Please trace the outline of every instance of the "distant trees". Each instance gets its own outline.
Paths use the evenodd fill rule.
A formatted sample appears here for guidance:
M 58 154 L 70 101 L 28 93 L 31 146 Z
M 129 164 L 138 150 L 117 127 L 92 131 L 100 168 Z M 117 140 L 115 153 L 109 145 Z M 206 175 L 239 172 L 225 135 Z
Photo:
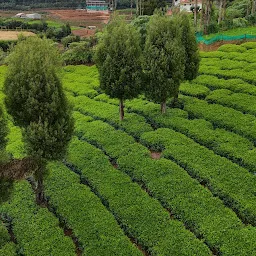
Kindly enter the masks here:
M 137 16 L 142 15 L 153 15 L 155 9 L 160 9 L 164 12 L 167 4 L 166 0 L 136 0 Z
M 112 98 L 117 98 L 120 102 L 119 106 L 120 112 L 120 120 L 123 120 L 124 116 L 124 101 L 127 99 L 131 99 L 137 96 L 141 91 L 142 75 L 141 54 L 140 39 L 139 32 L 131 25 L 122 20 L 114 20 L 111 24 L 107 26 L 99 43 L 97 46 L 95 54 L 95 61 L 99 70 L 100 80 L 100 86 L 103 91 Z
M 168 100 L 173 97 L 173 105 L 177 104 L 180 83 L 184 80 L 192 80 L 197 76 L 200 62 L 199 53 L 194 31 L 186 14 L 172 17 L 160 14 L 153 15 L 150 19 L 147 15 L 145 19 L 138 18 L 133 23 L 137 29 L 137 31 L 130 25 L 125 23 L 124 21 L 116 20 L 109 25 L 104 32 L 102 38 L 97 47 L 95 55 L 95 59 L 100 75 L 100 86 L 103 91 L 112 98 L 118 98 L 120 102 L 119 106 L 120 110 L 120 120 L 124 119 L 124 101 L 135 97 L 143 91 L 147 98 L 161 104 L 161 112 L 166 113 L 166 104 Z M 141 57 L 141 45 L 143 49 L 143 60 Z
M 61 159 L 65 154 L 68 143 L 71 138 L 73 129 L 73 120 L 71 117 L 71 111 L 63 91 L 61 82 L 58 76 L 58 70 L 60 66 L 60 59 L 58 50 L 45 39 L 42 40 L 36 37 L 31 37 L 18 43 L 8 58 L 8 70 L 6 79 L 4 83 L 4 91 L 6 95 L 5 101 L 8 113 L 13 116 L 15 124 L 21 127 L 23 132 L 23 137 L 28 155 L 35 159 L 38 165 L 35 175 L 38 181 L 37 190 L 37 198 L 38 202 L 42 202 L 43 198 L 43 176 L 45 168 L 46 160 L 50 160 Z

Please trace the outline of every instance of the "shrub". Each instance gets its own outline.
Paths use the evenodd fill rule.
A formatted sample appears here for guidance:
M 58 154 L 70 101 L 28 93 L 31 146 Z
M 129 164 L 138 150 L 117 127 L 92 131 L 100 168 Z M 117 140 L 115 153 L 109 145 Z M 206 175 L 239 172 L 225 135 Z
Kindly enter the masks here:
M 242 53 L 246 51 L 246 48 L 242 46 L 238 45 L 230 44 L 226 44 L 221 46 L 218 48 L 218 51 L 227 52 L 238 52 Z

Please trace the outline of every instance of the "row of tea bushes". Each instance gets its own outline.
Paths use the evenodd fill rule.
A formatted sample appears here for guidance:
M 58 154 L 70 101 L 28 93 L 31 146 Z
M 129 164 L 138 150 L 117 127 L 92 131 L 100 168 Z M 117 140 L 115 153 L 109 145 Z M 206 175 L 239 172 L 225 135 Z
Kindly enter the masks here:
M 211 75 L 200 75 L 194 80 L 193 81 L 193 87 L 194 85 L 194 84 L 199 85 L 203 85 L 207 86 L 210 90 L 223 89 L 227 89 L 232 91 L 235 92 L 248 94 L 256 96 L 256 89 L 255 85 L 250 84 L 246 82 L 241 79 L 227 79 L 219 78 L 215 76 Z
M 248 168 L 252 172 L 256 171 L 256 161 L 255 148 L 253 142 L 233 132 L 228 131 L 222 128 L 215 128 L 212 123 L 203 119 L 189 119 L 186 111 L 179 109 L 167 109 L 167 113 L 164 115 L 159 114 L 160 105 L 141 100 L 134 100 L 132 101 L 127 101 L 126 105 L 129 111 L 132 111 L 144 116 L 148 123 L 155 127 L 165 127 L 173 129 L 184 134 L 190 138 L 212 150 L 216 153 L 229 159 L 242 166 Z M 104 93 L 94 98 L 101 101 L 108 102 L 108 98 Z
M 115 169 L 110 163 L 108 158 L 103 152 L 84 141 L 73 140 L 70 146 L 67 162 L 72 163 L 81 174 L 81 178 L 87 182 L 98 195 L 104 203 L 115 216 L 127 235 L 131 237 L 147 251 L 151 255 L 211 255 L 210 250 L 189 231 L 185 229 L 184 225 L 180 221 L 174 220 L 170 218 L 170 213 L 164 209 L 158 201 L 152 198 L 137 184 L 132 181 L 129 176 Z
M 183 221 L 188 228 L 192 230 L 197 235 L 204 238 L 207 244 L 212 248 L 218 249 L 221 252 L 226 250 L 230 245 L 232 254 L 227 252 L 222 255 L 241 255 L 242 252 L 254 252 L 254 240 L 250 238 L 250 246 L 244 248 L 245 239 L 242 235 L 246 234 L 251 237 L 255 234 L 255 230 L 247 229 L 230 209 L 226 208 L 221 201 L 188 175 L 186 171 L 174 163 L 166 159 L 154 160 L 149 157 L 149 152 L 143 147 L 138 145 L 133 138 L 122 131 L 115 129 L 108 124 L 101 121 L 88 121 L 88 117 L 84 116 L 80 113 L 76 113 L 76 133 L 84 140 L 96 145 L 104 150 L 112 158 L 117 160 L 118 168 L 129 174 L 135 180 L 140 183 L 144 184 L 151 194 L 161 202 L 166 208 L 170 209 L 173 215 Z M 235 245 L 230 240 L 231 237 L 237 237 L 236 243 L 240 244 L 241 248 L 231 248 Z M 223 236 L 223 230 L 225 230 L 225 236 Z
M 172 159 L 188 171 L 192 176 L 196 178 L 201 182 L 207 185 L 214 194 L 223 199 L 226 205 L 234 210 L 244 221 L 256 225 L 256 201 L 254 189 L 256 185 L 256 177 L 243 168 L 238 166 L 227 159 L 214 154 L 214 152 L 200 145 L 184 135 L 167 128 L 161 128 L 153 132 L 149 132 L 142 135 L 141 140 L 145 145 L 152 148 L 159 147 L 164 148 L 164 154 L 168 159 Z
M 233 109 L 217 104 L 209 104 L 208 102 L 191 97 L 183 96 L 182 99 L 184 102 L 184 109 L 188 112 L 191 117 L 196 118 L 202 118 L 211 122 L 215 126 L 219 128 L 223 128 L 229 130 L 249 139 L 255 144 L 256 142 L 256 117 L 252 115 L 242 113 Z
M 256 96 L 249 95 L 241 93 L 233 93 L 232 91 L 225 89 L 219 89 L 221 90 L 216 90 L 209 94 L 206 98 L 207 101 L 211 103 L 215 103 L 235 109 L 241 111 L 246 114 L 249 114 L 256 115 Z
M 59 226 L 59 222 L 57 218 L 45 208 L 38 207 L 35 202 L 35 196 L 31 187 L 27 181 L 21 181 L 14 184 L 14 190 L 9 202 L 3 203 L 0 207 L 0 213 L 5 220 L 11 225 L 13 232 L 18 244 L 18 250 L 25 255 L 36 255 L 40 256 L 51 255 L 61 256 L 65 255 L 70 256 L 75 256 L 75 246 L 70 238 L 65 236 L 63 231 Z
M 66 228 L 71 229 L 73 235 L 78 242 L 79 246 L 82 250 L 84 255 L 92 256 L 115 255 L 142 255 L 124 234 L 122 230 L 114 218 L 103 205 L 97 196 L 91 191 L 89 187 L 82 184 L 80 184 L 80 177 L 76 174 L 72 172 L 63 164 L 55 162 L 57 163 L 49 163 L 47 167 L 49 172 L 45 180 L 45 194 L 48 200 L 50 206 Z

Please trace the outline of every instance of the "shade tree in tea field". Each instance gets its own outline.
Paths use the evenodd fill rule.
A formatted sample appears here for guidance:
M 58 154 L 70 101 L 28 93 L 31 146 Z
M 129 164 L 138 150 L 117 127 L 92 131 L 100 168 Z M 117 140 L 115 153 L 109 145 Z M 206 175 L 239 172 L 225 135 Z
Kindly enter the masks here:
M 71 138 L 73 129 L 73 120 L 71 117 L 71 111 L 62 87 L 58 72 L 61 63 L 59 54 L 57 48 L 50 43 L 45 39 L 43 40 L 35 37 L 31 37 L 18 43 L 8 58 L 8 69 L 6 78 L 4 84 L 4 89 L 6 96 L 5 102 L 8 113 L 13 117 L 14 123 L 22 128 L 25 147 L 29 156 L 36 160 L 38 167 L 35 172 L 37 183 L 37 201 L 42 203 L 43 197 L 43 177 L 47 160 L 61 159 L 65 154 L 68 143 Z
M 95 60 L 97 66 L 99 70 L 100 84 L 100 88 L 111 98 L 117 98 L 120 102 L 119 106 L 120 112 L 120 120 L 124 120 L 124 101 L 136 97 L 141 91 L 142 77 L 141 52 L 139 32 L 131 25 L 122 20 L 115 19 L 111 24 L 107 26 L 99 43 L 96 49 Z
M 144 65 L 144 69 L 147 80 L 145 91 L 146 97 L 158 103 L 161 103 L 161 112 L 166 113 L 166 103 L 169 98 L 178 94 L 179 86 L 184 77 L 185 63 L 185 50 L 181 38 L 180 19 L 177 17 L 171 17 L 160 15 L 153 15 L 149 23 L 144 53 L 145 60 Z

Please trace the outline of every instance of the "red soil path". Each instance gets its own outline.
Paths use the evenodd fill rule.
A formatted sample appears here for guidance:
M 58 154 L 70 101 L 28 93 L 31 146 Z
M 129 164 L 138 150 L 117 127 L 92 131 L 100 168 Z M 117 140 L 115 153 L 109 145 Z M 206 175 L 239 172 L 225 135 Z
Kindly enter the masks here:
M 100 23 L 107 24 L 110 16 L 108 12 L 88 12 L 85 10 L 47 10 L 50 16 L 65 21 L 77 21 L 84 22 L 89 21 L 87 22 L 95 21 L 96 23 Z

